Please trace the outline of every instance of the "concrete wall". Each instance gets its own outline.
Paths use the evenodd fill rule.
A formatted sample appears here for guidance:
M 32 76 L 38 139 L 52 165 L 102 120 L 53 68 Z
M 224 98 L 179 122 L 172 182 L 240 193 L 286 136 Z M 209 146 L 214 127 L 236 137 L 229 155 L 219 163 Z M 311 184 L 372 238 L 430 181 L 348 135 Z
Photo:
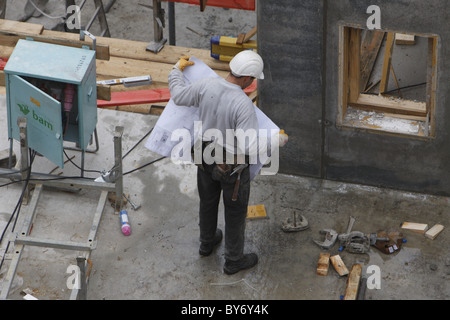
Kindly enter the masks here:
M 258 1 L 258 34 L 259 50 L 265 60 L 267 79 L 260 82 L 260 95 L 259 102 L 262 110 L 290 134 L 290 142 L 281 152 L 281 173 L 301 175 L 436 194 L 450 195 L 450 125 L 450 114 L 447 107 L 447 98 L 450 94 L 449 81 L 450 31 L 448 27 L 449 3 L 445 0 L 424 1 L 420 0 L 401 1 L 379 0 L 322 0 Z M 376 133 L 352 129 L 343 129 L 335 125 L 338 109 L 339 24 L 349 24 L 365 27 L 369 16 L 366 12 L 369 5 L 378 5 L 381 9 L 381 27 L 385 30 L 439 35 L 437 100 L 436 105 L 436 138 L 424 140 Z
M 260 82 L 259 101 L 262 110 L 276 123 L 290 134 L 290 141 L 281 152 L 281 170 L 286 173 L 311 176 L 321 176 L 322 146 L 322 128 L 320 122 L 322 118 L 323 102 L 322 70 L 323 64 L 322 54 L 323 46 L 323 9 L 322 2 L 317 0 L 282 0 L 280 1 L 258 1 L 258 35 L 259 51 L 265 60 L 265 80 Z

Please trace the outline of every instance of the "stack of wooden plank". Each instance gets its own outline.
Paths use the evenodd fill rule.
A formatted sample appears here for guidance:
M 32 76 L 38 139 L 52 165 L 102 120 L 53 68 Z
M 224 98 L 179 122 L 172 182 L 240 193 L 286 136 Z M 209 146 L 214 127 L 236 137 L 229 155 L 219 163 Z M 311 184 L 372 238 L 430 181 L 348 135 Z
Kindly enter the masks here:
M 123 78 L 147 75 L 151 75 L 152 85 L 128 88 L 120 85 L 108 88 L 113 96 L 115 92 L 133 91 L 137 94 L 141 90 L 149 90 L 158 89 L 163 91 L 168 89 L 168 76 L 173 66 L 181 56 L 194 56 L 204 62 L 216 72 L 220 77 L 226 77 L 229 72 L 228 63 L 214 59 L 210 56 L 210 50 L 165 45 L 163 49 L 156 54 L 145 49 L 149 44 L 145 42 L 103 37 L 96 37 L 97 57 L 97 80 L 102 80 Z M 81 45 L 92 45 L 92 41 L 87 36 L 84 42 L 79 41 L 79 34 L 47 30 L 41 25 L 0 19 L 0 58 L 7 58 L 11 55 L 18 40 L 30 37 L 37 41 L 41 41 L 58 44 L 81 47 Z M 151 104 L 165 105 L 167 101 L 167 95 L 161 94 L 161 100 L 138 101 L 139 104 L 115 106 L 109 107 L 118 110 L 145 113 L 152 113 Z M 5 93 L 4 73 L 0 70 L 0 95 Z M 248 94 L 256 92 L 256 87 L 252 86 L 253 92 L 247 91 Z

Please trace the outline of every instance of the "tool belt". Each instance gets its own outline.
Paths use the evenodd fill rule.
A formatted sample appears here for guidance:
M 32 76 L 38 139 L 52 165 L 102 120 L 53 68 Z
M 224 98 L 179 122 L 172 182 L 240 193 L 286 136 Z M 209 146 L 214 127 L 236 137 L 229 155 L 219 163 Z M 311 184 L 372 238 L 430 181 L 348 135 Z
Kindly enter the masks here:
M 232 201 L 237 201 L 237 197 L 239 189 L 240 183 L 240 177 L 243 170 L 248 167 L 249 161 L 249 157 L 245 155 L 245 163 L 238 163 L 238 156 L 234 155 L 232 163 L 226 163 L 215 164 L 212 173 L 213 179 L 222 181 L 223 182 L 231 182 L 230 180 L 234 179 L 233 175 L 237 176 L 235 183 L 235 185 L 232 197 Z M 202 156 L 205 149 L 212 142 L 203 142 L 202 147 Z M 227 154 L 225 150 L 223 150 L 223 157 L 222 159 L 226 161 L 227 158 Z M 203 164 L 203 159 L 201 164 L 196 164 L 200 169 L 205 170 Z M 194 147 L 192 147 L 192 157 L 194 160 Z M 215 154 L 210 154 L 213 156 Z
M 231 163 L 227 163 L 227 153 L 224 149 L 223 151 L 223 155 L 222 160 L 223 158 L 224 163 L 218 164 L 216 163 L 217 166 L 221 173 L 226 174 L 231 172 L 238 166 L 244 163 L 238 161 L 238 157 L 237 155 L 233 155 L 233 160 Z M 202 145 L 202 156 L 205 149 L 208 145 L 212 143 L 213 142 L 203 142 Z M 195 163 L 197 166 L 204 170 L 203 162 L 203 158 L 201 163 Z M 244 164 L 249 164 L 249 156 L 246 155 L 244 161 L 245 159 Z M 194 154 L 194 147 L 191 148 L 192 159 L 195 159 Z M 215 156 L 214 152 L 216 151 L 214 149 L 211 155 L 211 156 Z

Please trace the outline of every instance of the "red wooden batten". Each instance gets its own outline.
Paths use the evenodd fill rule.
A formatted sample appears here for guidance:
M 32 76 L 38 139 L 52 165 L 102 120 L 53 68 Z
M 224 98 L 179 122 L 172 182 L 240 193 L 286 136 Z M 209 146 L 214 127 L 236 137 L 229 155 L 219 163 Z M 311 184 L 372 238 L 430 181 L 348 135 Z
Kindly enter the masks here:
M 211 6 L 229 8 L 236 9 L 251 10 L 255 11 L 255 0 L 208 0 L 207 2 L 207 6 Z M 166 0 L 164 1 L 178 2 L 191 4 L 200 5 L 200 0 Z

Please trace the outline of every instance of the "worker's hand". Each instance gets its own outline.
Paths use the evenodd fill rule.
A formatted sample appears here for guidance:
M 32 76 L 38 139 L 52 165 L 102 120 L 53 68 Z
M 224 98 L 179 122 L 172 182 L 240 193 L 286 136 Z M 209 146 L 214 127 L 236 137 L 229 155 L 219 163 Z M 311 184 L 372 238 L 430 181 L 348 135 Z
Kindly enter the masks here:
M 194 62 L 188 60 L 191 58 L 188 56 L 182 56 L 178 62 L 177 62 L 173 68 L 176 69 L 177 69 L 183 72 L 186 67 L 194 65 Z
M 279 133 L 279 146 L 282 147 L 288 142 L 288 135 L 283 131 L 285 130 L 281 130 Z

